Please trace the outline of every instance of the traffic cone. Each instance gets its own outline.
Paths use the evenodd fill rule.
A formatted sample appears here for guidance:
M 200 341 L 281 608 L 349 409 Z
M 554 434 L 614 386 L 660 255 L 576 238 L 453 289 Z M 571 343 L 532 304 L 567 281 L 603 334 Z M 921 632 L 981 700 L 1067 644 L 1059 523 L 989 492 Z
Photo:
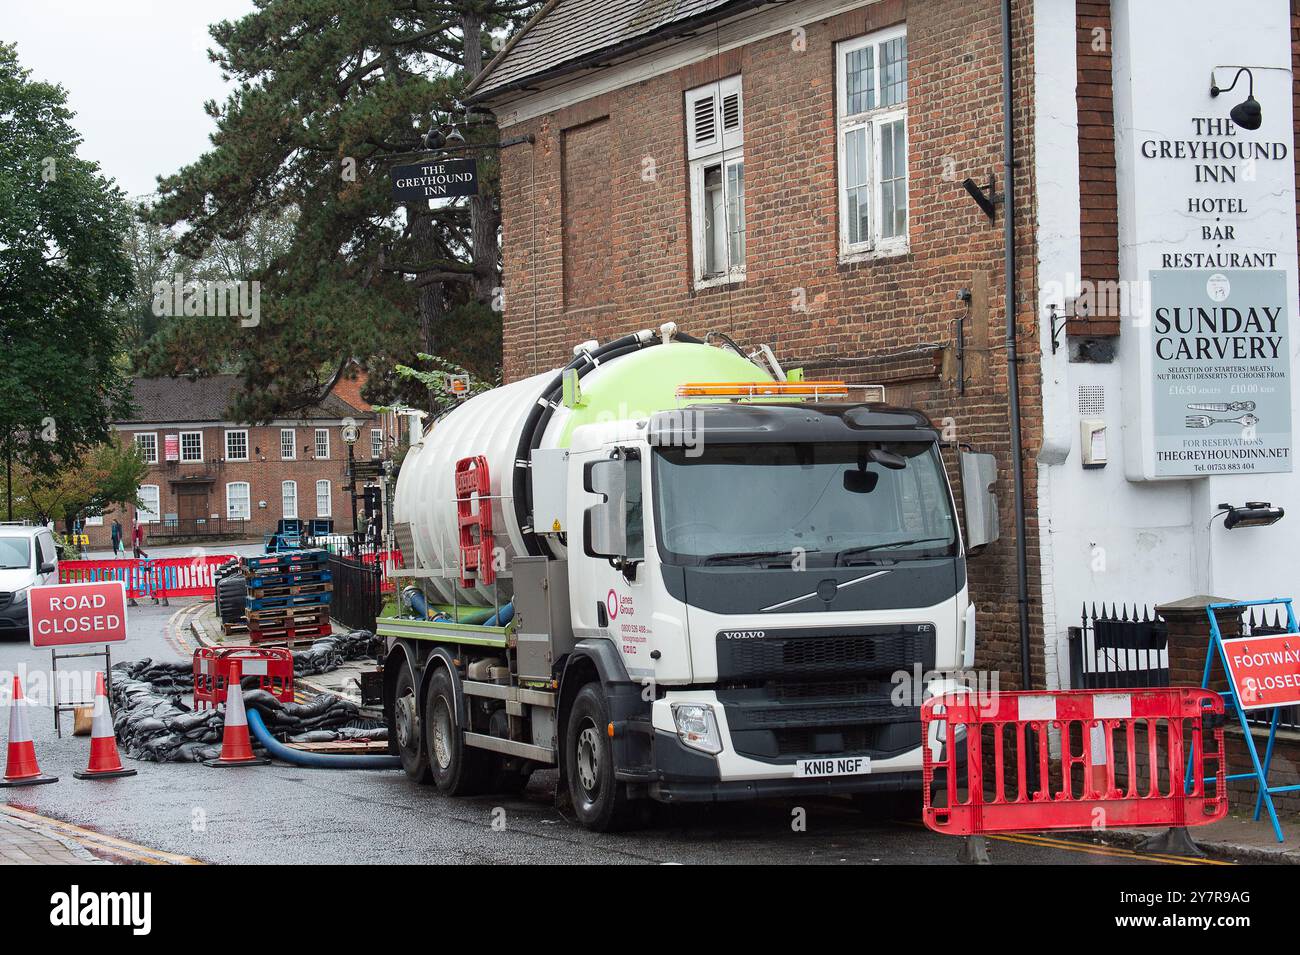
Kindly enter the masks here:
M 207 761 L 206 765 L 213 767 L 226 767 L 268 764 L 270 759 L 256 757 L 252 750 L 242 691 L 242 664 L 237 660 L 233 660 L 228 685 L 221 756 L 217 759 Z
M 91 735 L 91 749 L 87 770 L 72 773 L 78 779 L 108 778 L 132 776 L 137 775 L 137 770 L 124 768 L 118 752 L 103 670 L 96 673 L 96 690 Z
M 57 781 L 58 777 L 44 774 L 39 770 L 26 709 L 26 704 L 19 677 L 15 674 L 13 680 L 13 686 L 6 770 L 0 786 L 6 787 L 52 783 Z

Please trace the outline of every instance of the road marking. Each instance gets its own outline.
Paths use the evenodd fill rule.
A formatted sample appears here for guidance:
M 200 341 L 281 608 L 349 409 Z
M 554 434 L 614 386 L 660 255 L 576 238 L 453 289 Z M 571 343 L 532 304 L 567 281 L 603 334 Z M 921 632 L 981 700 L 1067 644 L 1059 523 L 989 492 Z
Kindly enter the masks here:
M 205 865 L 202 861 L 191 857 L 154 849 L 88 829 L 50 817 L 9 805 L 0 805 L 0 812 L 18 821 L 46 829 L 70 838 L 86 847 L 141 863 L 155 865 Z
M 1002 834 L 984 833 L 985 838 L 1044 848 L 1053 848 L 1093 855 L 1135 859 L 1181 865 L 1236 865 L 1232 862 L 1210 859 L 1204 859 L 1156 853 L 1144 853 L 1118 846 L 1101 846 L 1035 833 L 1008 833 Z M 926 828 L 923 823 L 909 821 L 905 824 L 917 828 Z
M 1140 851 L 1117 846 L 1098 846 L 1065 839 L 1061 839 L 1045 836 L 1035 833 L 1019 833 L 1015 834 L 987 834 L 988 838 L 1021 844 L 1049 848 L 1055 848 L 1095 855 L 1137 859 L 1179 865 L 1233 865 L 1234 863 L 1218 860 L 1193 858 L 1155 853 L 1145 853 Z

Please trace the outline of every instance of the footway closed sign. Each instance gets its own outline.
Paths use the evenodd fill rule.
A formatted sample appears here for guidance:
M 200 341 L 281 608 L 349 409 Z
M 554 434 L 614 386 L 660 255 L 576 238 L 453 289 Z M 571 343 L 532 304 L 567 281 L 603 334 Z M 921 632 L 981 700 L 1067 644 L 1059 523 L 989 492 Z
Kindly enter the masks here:
M 1222 642 L 1227 662 L 1228 672 L 1244 709 L 1261 709 L 1300 703 L 1300 634 L 1283 634 L 1226 640 Z
M 125 587 L 120 580 L 92 583 L 33 586 L 28 592 L 28 614 L 31 645 L 35 647 L 52 647 L 119 642 L 127 640 Z

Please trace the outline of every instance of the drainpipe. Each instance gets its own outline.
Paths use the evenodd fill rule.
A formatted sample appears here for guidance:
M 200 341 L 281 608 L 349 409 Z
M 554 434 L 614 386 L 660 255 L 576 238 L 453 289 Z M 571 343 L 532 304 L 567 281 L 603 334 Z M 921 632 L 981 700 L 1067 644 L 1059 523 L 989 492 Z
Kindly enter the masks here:
M 1030 646 L 1024 477 L 1017 348 L 1016 307 L 1015 207 L 1014 202 L 1015 167 L 1013 124 L 1012 49 L 1011 0 L 1001 0 L 1003 108 L 1004 251 L 1006 330 L 1005 348 L 1007 360 L 1015 510 L 1018 615 L 1021 658 L 1021 689 L 1031 689 L 1031 653 Z

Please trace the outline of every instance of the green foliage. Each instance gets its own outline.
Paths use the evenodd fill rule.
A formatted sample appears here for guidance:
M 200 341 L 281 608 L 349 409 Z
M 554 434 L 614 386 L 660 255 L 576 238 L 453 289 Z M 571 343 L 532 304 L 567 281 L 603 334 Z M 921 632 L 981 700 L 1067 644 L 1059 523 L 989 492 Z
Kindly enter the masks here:
M 34 519 L 41 522 L 56 521 L 70 525 L 74 519 L 100 515 L 112 505 L 137 506 L 139 488 L 148 468 L 135 446 L 125 446 L 111 441 L 93 447 L 78 460 L 53 473 L 40 473 L 22 468 L 14 477 L 14 517 Z
M 129 412 L 129 388 L 118 364 L 127 332 L 123 301 L 132 289 L 131 267 L 120 243 L 130 224 L 123 193 L 99 172 L 98 166 L 75 155 L 80 139 L 72 127 L 65 93 L 61 87 L 33 81 L 19 64 L 15 46 L 0 44 L 0 355 L 0 454 L 36 474 L 53 474 L 82 449 L 106 437 L 110 421 Z
M 292 214 L 292 232 L 283 251 L 237 278 L 261 281 L 261 325 L 242 329 L 236 320 L 166 323 L 149 347 L 142 367 L 150 374 L 210 373 L 212 353 L 233 352 L 247 384 L 233 415 L 242 420 L 260 420 L 319 400 L 350 360 L 361 360 L 381 382 L 419 350 L 436 351 L 490 376 L 499 362 L 499 316 L 457 332 L 458 317 L 483 316 L 500 284 L 496 162 L 481 163 L 481 197 L 429 209 L 426 202 L 396 208 L 390 194 L 390 166 L 415 159 L 431 116 L 451 116 L 464 83 L 481 67 L 484 37 L 518 23 L 536 4 L 495 0 L 448 0 L 435 4 L 397 0 L 332 5 L 301 0 L 262 0 L 255 11 L 235 22 L 223 21 L 210 29 L 218 47 L 209 55 L 238 86 L 224 104 L 205 104 L 217 123 L 212 150 L 162 182 L 153 221 L 188 226 L 177 246 L 178 254 L 197 259 L 222 240 L 240 240 L 258 219 Z M 466 126 L 470 142 L 494 142 L 497 131 L 487 123 Z M 474 243 L 474 233 L 492 238 Z

